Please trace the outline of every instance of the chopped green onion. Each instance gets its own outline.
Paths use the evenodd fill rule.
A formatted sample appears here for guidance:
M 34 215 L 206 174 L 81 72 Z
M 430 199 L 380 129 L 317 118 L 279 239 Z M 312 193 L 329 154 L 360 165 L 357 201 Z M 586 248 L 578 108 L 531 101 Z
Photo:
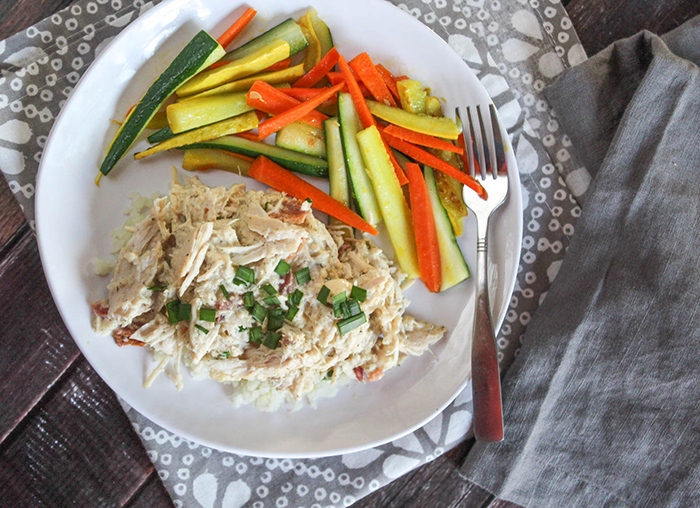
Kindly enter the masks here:
M 269 296 L 263 299 L 264 303 L 270 306 L 279 306 L 281 305 L 280 300 L 276 297 L 278 296 Z
M 360 305 L 358 301 L 353 299 L 351 299 L 347 301 L 348 306 L 351 316 L 359 315 L 362 311 Z
M 367 319 L 363 311 L 360 314 L 347 318 L 337 322 L 337 326 L 339 331 L 341 335 L 343 335 L 366 323 Z
M 268 283 L 262 286 L 262 290 L 269 295 L 275 295 L 277 294 L 277 290 L 270 284 Z
M 264 341 L 263 345 L 273 350 L 277 348 L 282 335 L 278 332 L 272 331 L 268 331 L 267 336 Z
M 280 260 L 274 270 L 278 275 L 283 276 L 287 275 L 290 271 L 291 269 L 291 265 L 284 260 Z
M 238 328 L 238 332 L 242 333 L 243 332 L 249 328 L 243 326 L 239 326 Z
M 341 311 L 344 318 L 348 318 L 352 316 L 351 312 L 350 311 L 349 306 L 347 302 L 341 302 L 339 306 Z
M 239 266 L 236 271 L 234 279 L 234 284 L 241 285 L 249 285 L 254 283 L 255 279 L 255 275 L 254 270 L 248 267 L 244 266 Z
M 317 297 L 318 301 L 319 301 L 325 305 L 326 303 L 327 305 L 328 298 L 330 294 L 330 289 L 326 286 L 324 285 L 319 292 Z
M 169 321 L 171 325 L 178 323 L 178 312 L 180 304 L 180 300 L 172 300 L 165 305 Z
M 216 309 L 210 308 L 200 308 L 199 313 L 199 319 L 203 321 L 211 322 L 215 322 L 216 320 Z
M 244 295 L 244 305 L 248 310 L 252 309 L 255 305 L 256 304 L 253 292 L 246 292 Z
M 343 314 L 341 306 L 342 303 L 345 303 L 342 301 L 336 301 L 335 297 L 334 296 L 332 307 L 333 305 L 333 309 L 335 317 L 341 317 Z
M 303 297 L 303 292 L 302 292 L 298 289 L 296 289 L 293 293 L 289 295 L 288 300 L 291 304 L 291 305 L 296 306 L 298 307 Z
M 210 333 L 208 332 L 210 331 L 206 328 L 198 324 L 195 324 L 195 328 L 196 328 L 200 331 L 206 334 Z
M 226 300 L 230 299 L 230 295 L 226 288 L 222 283 L 219 287 Z
M 311 198 L 307 198 L 306 197 L 305 202 L 307 202 L 311 204 L 313 203 L 313 200 L 309 199 Z
M 178 322 L 183 321 L 189 321 L 191 318 L 191 304 L 180 303 L 179 306 L 177 316 Z
M 264 333 L 262 327 L 258 326 L 254 326 L 256 327 L 251 328 L 249 334 L 249 342 L 260 343 Z
M 227 349 L 227 351 L 222 351 L 224 352 L 219 353 L 218 359 L 223 359 L 228 358 L 230 357 L 230 353 Z
M 254 319 L 261 323 L 264 321 L 268 311 L 268 309 L 257 302 L 255 304 L 251 311 Z
M 357 286 L 353 286 L 352 291 L 351 289 L 350 297 L 355 299 L 359 301 L 360 302 L 364 302 L 366 298 L 367 294 L 367 290 L 363 288 Z
M 333 369 L 330 369 L 322 379 L 324 380 L 328 380 L 328 381 L 332 379 L 333 373 L 334 372 Z
M 268 331 L 275 331 L 281 328 L 284 322 L 285 316 L 285 311 L 279 307 L 276 307 L 269 310 L 268 321 Z
M 266 202 L 264 205 L 264 210 L 267 211 L 268 211 L 269 203 L 270 202 Z
M 291 322 L 297 314 L 299 310 L 297 306 L 290 305 L 286 315 L 286 320 L 290 321 Z
M 149 286 L 148 285 L 147 290 L 155 292 L 161 292 L 165 290 L 167 288 L 164 286 Z
M 332 304 L 334 305 L 339 304 L 347 300 L 347 294 L 345 290 L 341 293 L 336 295 L 332 298 Z
M 311 270 L 307 267 L 301 269 L 294 272 L 295 277 L 297 284 L 302 285 L 307 283 L 311 280 L 310 271 Z

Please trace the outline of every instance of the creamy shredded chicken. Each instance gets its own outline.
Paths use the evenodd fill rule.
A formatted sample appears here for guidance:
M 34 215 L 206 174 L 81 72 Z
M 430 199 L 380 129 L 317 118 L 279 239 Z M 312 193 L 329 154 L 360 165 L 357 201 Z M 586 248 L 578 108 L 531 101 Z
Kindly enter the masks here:
M 376 381 L 408 355 L 419 356 L 444 335 L 446 329 L 404 315 L 408 302 L 400 287 L 406 276 L 371 241 L 348 238 L 319 222 L 310 211 L 310 205 L 274 191 L 246 190 L 244 185 L 210 188 L 194 177 L 184 185 L 174 182 L 167 197 L 156 199 L 148 217 L 135 227 L 130 239 L 120 252 L 112 279 L 108 286 L 110 298 L 92 303 L 94 331 L 113 336 L 118 345 L 148 346 L 156 353 L 158 365 L 145 384 L 150 384 L 172 361 L 175 381 L 181 387 L 180 362 L 221 382 L 235 384 L 244 381 L 262 381 L 298 400 L 313 390 L 320 380 L 348 376 L 363 381 Z M 244 304 L 244 293 L 252 291 L 258 303 L 268 296 L 261 288 L 268 283 L 276 289 L 281 309 L 288 310 L 287 297 L 298 288 L 304 293 L 297 315 L 278 330 L 282 337 L 275 349 L 249 341 L 250 329 L 258 324 Z M 354 285 L 367 290 L 367 298 L 360 306 L 368 322 L 341 336 L 333 310 L 316 298 L 323 285 L 330 289 L 331 297 L 345 291 L 348 296 Z M 191 320 L 171 324 L 165 305 L 174 299 L 191 305 Z M 253 268 L 256 282 L 247 286 L 232 283 L 238 266 Z M 306 266 L 310 269 L 311 281 L 298 286 L 292 273 Z M 215 322 L 201 321 L 199 309 L 216 309 Z M 293 270 L 283 277 L 274 271 L 281 259 L 290 264 Z

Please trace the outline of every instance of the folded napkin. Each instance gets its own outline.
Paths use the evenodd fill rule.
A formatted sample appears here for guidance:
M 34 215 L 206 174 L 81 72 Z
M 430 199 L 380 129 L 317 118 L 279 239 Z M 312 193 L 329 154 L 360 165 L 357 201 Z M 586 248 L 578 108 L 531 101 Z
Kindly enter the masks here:
M 700 16 L 663 38 L 644 32 L 616 44 L 581 65 L 565 72 L 559 81 L 544 92 L 593 180 L 582 200 L 583 211 L 567 255 L 545 301 L 529 325 L 520 354 L 504 379 L 505 442 L 497 444 L 476 444 L 462 468 L 467 477 L 502 498 L 526 506 L 547 507 L 698 506 L 700 502 L 700 318 L 697 305 L 700 298 L 700 234 L 700 89 Z

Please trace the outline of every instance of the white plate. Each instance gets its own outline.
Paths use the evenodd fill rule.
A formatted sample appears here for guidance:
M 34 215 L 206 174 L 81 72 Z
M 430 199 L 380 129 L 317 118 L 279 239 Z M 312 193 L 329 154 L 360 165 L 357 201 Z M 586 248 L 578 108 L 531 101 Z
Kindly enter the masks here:
M 168 378 L 162 375 L 149 390 L 142 388 L 145 373 L 151 364 L 150 354 L 140 347 L 117 347 L 111 338 L 96 335 L 91 329 L 88 302 L 105 296 L 107 280 L 93 275 L 91 259 L 109 252 L 110 232 L 122 225 L 129 194 L 136 191 L 144 195 L 167 192 L 171 164 L 181 165 L 181 153 L 163 154 L 135 163 L 130 155 L 147 145 L 142 139 L 97 189 L 93 182 L 102 156 L 116 128 L 109 121 L 120 118 L 200 28 L 219 35 L 244 8 L 213 0 L 171 0 L 156 7 L 132 23 L 102 52 L 77 86 L 57 120 L 44 150 L 37 186 L 37 229 L 42 261 L 54 299 L 71 334 L 95 370 L 128 404 L 156 423 L 184 437 L 221 450 L 268 457 L 319 457 L 361 450 L 393 440 L 427 423 L 453 400 L 470 380 L 470 343 L 474 285 L 471 280 L 439 295 L 430 295 L 420 282 L 406 292 L 411 301 L 410 314 L 447 326 L 451 334 L 420 358 L 411 358 L 376 383 L 346 386 L 335 398 L 319 400 L 318 409 L 306 408 L 296 412 L 262 413 L 250 407 L 236 409 L 231 404 L 222 385 L 211 380 L 195 381 L 185 375 L 185 388 L 179 393 Z M 421 81 L 447 100 L 446 112 L 453 111 L 456 104 L 489 103 L 487 94 L 469 68 L 436 34 L 396 7 L 379 0 L 317 0 L 313 5 L 330 27 L 337 47 L 349 59 L 363 50 L 397 74 L 406 74 Z M 522 226 L 520 188 L 512 147 L 508 141 L 507 152 L 512 177 L 510 197 L 494 224 L 491 240 L 492 304 L 498 326 L 503 321 L 513 287 L 519 258 Z M 290 16 L 296 18 L 311 6 L 303 0 L 258 0 L 252 5 L 260 12 L 244 37 L 255 35 Z M 475 265 L 475 225 L 470 217 L 460 241 L 471 267 Z M 208 185 L 232 185 L 240 178 L 222 171 L 200 175 Z M 261 187 L 247 178 L 249 187 Z

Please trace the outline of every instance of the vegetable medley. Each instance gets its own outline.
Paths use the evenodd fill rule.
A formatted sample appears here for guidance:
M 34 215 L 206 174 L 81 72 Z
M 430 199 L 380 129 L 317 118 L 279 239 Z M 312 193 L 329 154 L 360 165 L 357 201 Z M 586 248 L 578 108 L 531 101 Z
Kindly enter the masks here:
M 459 124 L 443 115 L 440 99 L 419 81 L 395 74 L 364 52 L 348 60 L 334 46 L 331 32 L 313 8 L 298 20 L 289 19 L 231 51 L 225 51 L 257 14 L 249 7 L 217 41 L 203 30 L 192 39 L 127 114 L 100 167 L 98 178 L 107 175 L 147 128 L 153 131 L 147 139 L 153 146 L 135 155 L 137 160 L 176 148 L 184 152 L 183 168 L 190 171 L 218 169 L 246 175 L 300 200 L 309 200 L 314 208 L 329 215 L 331 224 L 348 226 L 345 235 L 353 238 L 355 230 L 377 236 L 377 227 L 383 220 L 401 268 L 410 278 L 421 278 L 431 292 L 443 291 L 469 278 L 469 270 L 457 242 L 467 210 L 462 198 L 463 185 L 485 198 L 485 189 L 466 172 L 465 137 Z M 330 196 L 296 174 L 330 179 Z

